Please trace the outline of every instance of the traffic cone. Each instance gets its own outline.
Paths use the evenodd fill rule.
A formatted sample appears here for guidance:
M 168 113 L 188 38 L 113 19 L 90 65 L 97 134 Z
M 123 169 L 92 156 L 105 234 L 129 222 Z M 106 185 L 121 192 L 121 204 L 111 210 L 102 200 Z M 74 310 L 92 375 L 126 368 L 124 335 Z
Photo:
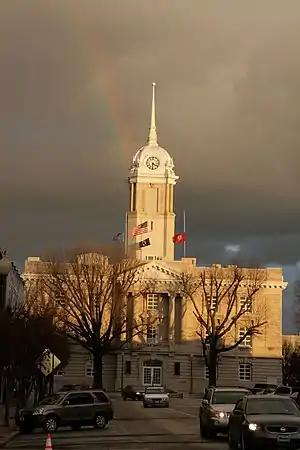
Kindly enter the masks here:
M 52 443 L 51 436 L 50 432 L 47 436 L 45 446 L 45 450 L 53 450 L 52 447 Z

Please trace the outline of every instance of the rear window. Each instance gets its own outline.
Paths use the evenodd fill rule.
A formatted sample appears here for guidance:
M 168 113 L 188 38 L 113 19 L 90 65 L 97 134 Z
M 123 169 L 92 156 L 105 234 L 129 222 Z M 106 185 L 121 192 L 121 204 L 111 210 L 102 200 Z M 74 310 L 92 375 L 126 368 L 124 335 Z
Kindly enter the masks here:
M 109 403 L 109 400 L 106 395 L 102 392 L 93 392 L 93 394 L 94 394 L 96 398 L 99 403 Z
M 275 391 L 275 394 L 287 394 L 287 395 L 291 394 L 292 390 L 290 387 L 284 386 L 280 386 L 282 387 L 278 387 Z
M 214 394 L 212 401 L 213 404 L 230 404 L 235 405 L 240 398 L 246 395 L 250 395 L 250 391 L 216 391 Z
M 146 393 L 149 394 L 159 394 L 164 393 L 164 388 L 148 388 L 147 390 L 146 388 Z

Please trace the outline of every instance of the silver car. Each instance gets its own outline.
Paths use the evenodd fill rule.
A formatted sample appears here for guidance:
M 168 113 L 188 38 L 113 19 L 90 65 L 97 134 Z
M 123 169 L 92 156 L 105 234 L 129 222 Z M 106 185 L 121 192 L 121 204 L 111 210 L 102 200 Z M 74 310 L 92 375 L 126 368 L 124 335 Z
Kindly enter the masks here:
M 162 387 L 148 387 L 150 388 L 146 388 L 145 393 L 143 397 L 143 404 L 144 408 L 150 407 L 157 406 L 168 408 L 169 406 L 169 397 L 168 393 L 166 393 L 164 388 Z
M 251 395 L 251 393 L 248 389 L 229 387 L 214 387 L 207 389 L 199 409 L 200 429 L 201 436 L 204 437 L 214 439 L 218 433 L 227 433 L 228 429 L 228 423 L 230 414 L 234 408 L 235 405 L 240 398 L 246 395 Z

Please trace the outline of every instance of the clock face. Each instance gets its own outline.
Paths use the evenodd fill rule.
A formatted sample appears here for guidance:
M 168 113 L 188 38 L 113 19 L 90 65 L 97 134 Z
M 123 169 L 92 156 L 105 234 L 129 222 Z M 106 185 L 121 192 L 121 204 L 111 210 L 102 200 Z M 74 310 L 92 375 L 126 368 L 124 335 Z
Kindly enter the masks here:
M 160 163 L 159 159 L 157 157 L 151 156 L 153 157 L 149 157 L 146 161 L 146 166 L 151 170 L 155 170 L 159 167 Z

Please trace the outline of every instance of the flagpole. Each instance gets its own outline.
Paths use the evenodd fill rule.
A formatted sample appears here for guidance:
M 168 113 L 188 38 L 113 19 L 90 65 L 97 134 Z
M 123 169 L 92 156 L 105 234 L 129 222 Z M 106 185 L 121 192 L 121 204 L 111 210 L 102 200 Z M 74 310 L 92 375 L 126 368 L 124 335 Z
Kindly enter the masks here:
M 185 238 L 183 244 L 183 256 L 185 259 L 186 255 L 186 211 L 184 208 L 183 213 L 183 230 Z
M 125 225 L 124 240 L 123 240 L 125 244 L 124 246 L 125 248 L 125 254 L 127 257 L 128 249 L 128 212 L 126 212 L 125 219 Z

